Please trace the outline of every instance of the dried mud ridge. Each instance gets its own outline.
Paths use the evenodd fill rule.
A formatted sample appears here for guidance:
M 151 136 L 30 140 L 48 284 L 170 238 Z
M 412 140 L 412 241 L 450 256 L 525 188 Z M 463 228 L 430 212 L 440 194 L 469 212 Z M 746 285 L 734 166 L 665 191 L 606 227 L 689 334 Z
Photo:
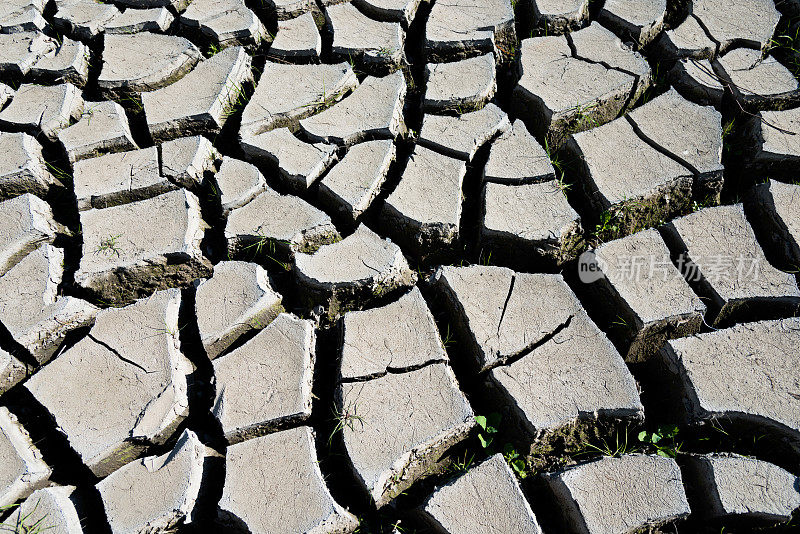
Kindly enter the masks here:
M 796 532 L 800 525 L 800 288 L 800 1 L 784 0 L 3 0 L 0 6 L 0 532 L 47 533 L 473 533 Z

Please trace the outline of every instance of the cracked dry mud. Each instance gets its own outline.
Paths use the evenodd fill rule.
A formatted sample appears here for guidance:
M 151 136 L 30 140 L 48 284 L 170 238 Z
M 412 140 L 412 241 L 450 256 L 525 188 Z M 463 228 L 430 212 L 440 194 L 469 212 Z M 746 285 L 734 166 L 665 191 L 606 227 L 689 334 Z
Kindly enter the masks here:
M 69 534 L 240 533 L 630 534 L 800 532 L 800 0 L 0 0 L 0 532 Z

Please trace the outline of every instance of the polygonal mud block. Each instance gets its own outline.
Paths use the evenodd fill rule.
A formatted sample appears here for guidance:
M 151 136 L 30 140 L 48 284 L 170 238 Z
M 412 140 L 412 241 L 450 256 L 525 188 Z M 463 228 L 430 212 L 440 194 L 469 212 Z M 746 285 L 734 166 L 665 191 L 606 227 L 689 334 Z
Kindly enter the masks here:
M 85 86 L 88 81 L 88 76 L 90 52 L 86 44 L 63 37 L 61 43 L 57 43 L 43 55 L 39 59 L 30 70 L 29 74 L 31 80 L 43 80 L 51 83 L 65 81 L 80 87 Z
M 116 16 L 106 23 L 105 32 L 106 35 L 120 34 L 130 34 L 142 32 L 166 32 L 174 21 L 174 17 L 166 7 L 155 7 L 150 9 L 127 9 L 122 13 Z
M 674 459 L 638 454 L 617 457 L 607 457 L 556 473 L 546 474 L 545 479 L 566 511 L 566 519 L 572 531 L 584 534 L 614 534 L 637 531 L 642 528 L 658 526 L 688 516 L 690 509 L 683 489 L 680 469 Z
M 313 141 L 350 145 L 369 138 L 394 138 L 405 129 L 402 112 L 406 93 L 405 79 L 401 72 L 396 72 L 382 78 L 368 77 L 346 98 L 318 114 L 301 120 L 300 127 Z
M 267 189 L 266 180 L 257 167 L 243 161 L 225 156 L 220 167 L 214 178 L 219 196 L 223 214 L 227 216 L 232 210 L 243 206 Z
M 179 349 L 178 311 L 180 303 L 180 290 L 172 289 L 154 294 L 129 306 L 102 310 L 88 335 L 43 368 L 23 385 L 49 412 L 74 449 L 95 475 L 103 477 L 135 459 L 150 445 L 161 445 L 171 438 L 188 413 L 187 378 L 193 367 Z
M 434 4 L 429 16 L 425 31 L 425 50 L 428 60 L 442 61 L 450 59 L 469 57 L 482 53 L 497 52 L 508 58 L 513 56 L 512 47 L 517 42 L 514 21 L 514 10 L 510 0 L 443 0 Z
M 314 431 L 309 427 L 300 427 L 248 440 L 228 447 L 226 457 L 225 481 L 219 507 L 219 521 L 236 532 L 328 532 L 347 533 L 352 532 L 358 527 L 358 520 L 333 500 L 320 470 L 316 452 Z
M 370 205 L 380 191 L 391 165 L 395 161 L 396 147 L 391 140 L 378 140 L 358 144 L 352 147 L 345 156 L 320 182 L 318 193 L 321 200 L 332 209 L 352 221 L 357 220 Z
M 762 111 L 750 120 L 749 134 L 753 144 L 753 152 L 749 158 L 748 167 L 761 174 L 785 177 L 792 181 L 797 178 L 796 173 L 800 159 L 800 140 L 795 132 L 800 132 L 800 108 L 795 108 L 782 111 Z
M 289 188 L 296 192 L 302 192 L 308 189 L 336 160 L 336 148 L 333 144 L 319 143 L 306 143 L 294 136 L 288 128 L 280 128 L 257 134 L 242 134 L 240 138 L 240 145 L 248 159 L 257 163 L 263 162 L 278 166 L 279 176 Z
M 7 85 L 0 82 L 0 110 L 5 104 L 5 103 L 11 99 L 15 93 L 13 89 Z
M 0 7 L 0 33 L 11 34 L 32 31 L 42 30 L 47 26 L 47 22 L 44 18 L 42 12 L 47 1 L 41 0 L 6 0 Z
M 111 303 L 129 302 L 133 298 L 145 295 L 155 290 L 186 285 L 193 279 L 208 275 L 210 264 L 199 249 L 206 224 L 202 220 L 198 198 L 184 190 L 175 190 L 146 200 L 102 209 L 90 209 L 79 213 L 83 235 L 82 257 L 74 278 L 77 284 Z
M 701 21 L 705 32 L 715 41 L 719 44 L 719 52 L 724 52 L 735 46 L 745 46 L 755 48 L 764 48 L 772 38 L 781 16 L 780 12 L 776 8 L 774 0 L 693 0 L 692 7 L 692 16 Z
M 0 32 L 0 74 L 7 78 L 21 78 L 27 74 L 38 59 L 54 49 L 53 41 L 42 33 L 37 31 L 6 34 Z
M 719 109 L 722 104 L 722 100 L 725 93 L 725 88 L 711 63 L 708 59 L 698 59 L 692 57 L 679 59 L 669 73 L 669 78 L 672 85 L 682 96 L 695 103 L 706 106 L 713 106 Z
M 283 309 L 281 303 L 282 297 L 272 288 L 266 271 L 256 264 L 236 261 L 226 261 L 215 265 L 213 277 L 202 281 L 198 284 L 196 291 L 195 309 L 201 340 L 209 358 L 214 359 L 223 352 L 243 334 L 250 331 L 265 328 Z
M 255 13 L 246 6 L 244 0 L 193 0 L 186 10 L 179 17 L 179 23 L 188 30 L 199 30 L 202 35 L 222 48 L 235 45 L 252 46 L 256 47 L 269 36 L 267 30 Z
M 345 94 L 358 86 L 358 80 L 350 65 L 346 63 L 331 65 L 298 65 L 267 62 L 258 84 L 242 115 L 241 132 L 249 134 L 259 134 L 278 127 L 291 125 L 342 98 Z M 292 87 L 292 91 L 283 91 L 288 86 Z
M 192 0 L 117 0 L 117 3 L 137 9 L 143 9 L 157 7 L 173 7 L 178 12 L 184 11 Z
M 687 101 L 674 90 L 670 90 L 629 113 L 627 117 L 638 133 L 668 153 L 671 157 L 691 170 L 695 175 L 697 193 L 706 203 L 717 202 L 722 188 L 723 168 L 722 161 L 723 143 L 722 114 L 712 108 L 700 106 Z
M 64 250 L 45 244 L 23 258 L 0 278 L 0 319 L 15 341 L 27 349 L 41 365 L 50 359 L 69 331 L 90 324 L 97 312 L 96 308 L 89 303 L 71 296 L 61 297 L 57 295 L 63 272 Z
M 560 275 L 514 273 L 508 269 L 473 266 L 468 268 L 445 267 L 437 273 L 439 289 L 452 313 L 473 358 L 472 367 L 488 372 L 487 386 L 490 394 L 499 402 L 515 411 L 525 433 L 536 438 L 583 419 L 611 418 L 641 420 L 643 410 L 634 380 L 616 349 L 585 313 L 577 299 Z
M 666 340 L 697 334 L 701 328 L 706 307 L 671 261 L 669 250 L 656 230 L 648 229 L 623 238 L 605 243 L 596 249 L 595 253 L 602 276 L 598 281 L 599 289 L 606 299 L 614 303 L 630 345 L 626 357 L 626 361 L 639 362 L 644 361 L 656 354 Z
M 179 525 L 192 523 L 197 510 L 196 505 L 201 489 L 205 458 L 213 453 L 202 444 L 194 432 L 185 429 L 172 450 L 160 456 L 150 456 L 132 462 L 113 473 L 98 483 L 96 487 L 103 504 L 108 522 L 113 532 L 167 532 Z
M 94 208 L 100 209 L 154 197 L 163 193 L 183 187 L 196 190 L 203 179 L 203 172 L 212 169 L 216 153 L 209 141 L 202 136 L 176 139 L 159 146 L 127 152 L 110 154 L 77 162 L 74 166 L 74 187 L 79 210 Z
M 434 111 L 457 110 L 461 113 L 482 108 L 495 94 L 497 87 L 494 54 L 486 54 L 480 56 L 450 63 L 429 63 L 426 67 L 426 90 L 423 106 L 426 111 Z
M 185 76 L 202 59 L 202 55 L 195 45 L 185 38 L 146 32 L 135 34 L 111 34 L 104 38 L 103 66 L 98 79 L 98 87 L 110 95 L 151 91 L 171 85 Z
M 35 196 L 27 193 L 18 197 L 0 203 L 0 277 L 4 274 L 21 260 L 29 253 L 36 249 L 43 243 L 52 243 L 61 227 L 54 221 L 52 210 L 46 202 Z
M 570 317 L 582 309 L 577 299 L 559 275 L 549 275 L 517 273 L 508 268 L 473 265 L 469 267 L 442 266 L 435 274 L 435 284 L 451 312 L 456 325 L 469 341 L 469 348 L 474 366 L 483 371 L 527 352 L 550 334 L 569 325 Z M 545 303 L 553 312 L 531 315 L 530 303 L 535 301 Z
M 47 193 L 51 186 L 63 186 L 60 182 L 48 172 L 42 153 L 42 146 L 32 137 L 23 133 L 0 133 L 0 153 L 4 155 L 0 162 L 0 199 L 9 199 L 27 193 L 32 193 L 44 197 Z
M 800 267 L 800 185 L 792 185 L 774 181 L 769 182 L 755 186 L 754 202 L 755 206 L 755 211 L 758 215 L 756 229 L 761 231 L 760 237 L 765 237 L 763 243 L 770 246 L 786 264 L 793 266 Z
M 431 528 L 452 534 L 467 534 L 479 532 L 486 534 L 500 534 L 513 532 L 520 534 L 541 534 L 541 530 L 535 516 L 516 479 L 501 454 L 495 454 L 479 465 L 472 468 L 460 477 L 437 489 L 428 497 L 419 510 L 423 519 L 431 524 Z
M 32 492 L 49 484 L 49 478 L 52 472 L 51 468 L 43 461 L 41 454 L 32 441 L 26 430 L 18 421 L 15 415 L 8 411 L 6 407 L 0 405 L 0 507 L 6 507 L 13 504 L 18 500 L 28 497 Z
M 252 81 L 251 58 L 242 47 L 230 47 L 206 60 L 199 62 L 193 70 L 178 81 L 164 88 L 142 94 L 142 100 L 151 136 L 158 141 L 209 131 L 216 132 L 222 128 L 229 117 L 237 111 L 237 107 L 243 98 L 244 85 Z M 186 98 L 187 93 L 193 98 Z
M 57 10 L 53 17 L 53 24 L 56 29 L 76 39 L 86 41 L 94 39 L 103 33 L 106 23 L 121 13 L 113 4 L 99 3 L 92 0 L 55 0 Z
M 138 147 L 132 137 L 124 109 L 118 104 L 112 101 L 96 102 L 85 101 L 83 114 L 77 123 L 58 132 L 58 138 L 66 150 L 69 161 L 73 163 L 81 159 L 90 158 L 105 153 L 136 149 Z
M 723 80 L 727 81 L 736 98 L 744 105 L 758 109 L 780 109 L 788 105 L 796 104 L 800 98 L 800 85 L 792 73 L 772 56 L 763 57 L 760 51 L 743 48 L 737 48 L 718 58 L 718 63 L 723 72 Z
M 560 265 L 574 257 L 581 241 L 582 230 L 580 217 L 569 204 L 562 188 L 556 180 L 548 182 L 517 185 L 486 183 L 483 189 L 480 237 L 481 246 L 490 249 L 496 258 L 502 256 L 530 262 L 537 258 L 551 265 Z
M 340 305 L 350 304 L 360 298 L 369 299 L 399 288 L 414 285 L 417 276 L 410 268 L 399 247 L 390 241 L 382 238 L 363 225 L 359 225 L 353 234 L 338 242 L 322 246 L 313 254 L 298 252 L 295 256 L 294 271 L 302 294 L 311 301 L 326 304 L 331 315 L 335 315 Z
M 640 48 L 649 45 L 663 30 L 667 7 L 667 0 L 607 0 L 598 16 L 598 21 L 610 29 L 625 41 L 633 41 Z
M 674 253 L 678 253 L 688 279 L 698 284 L 699 291 L 708 299 L 713 312 L 719 310 L 713 325 L 722 326 L 741 321 L 782 317 L 800 314 L 800 290 L 793 274 L 780 271 L 769 263 L 745 215 L 741 204 L 707 208 L 672 221 L 664 227 L 664 236 Z
M 311 416 L 312 394 L 311 390 L 315 359 L 315 335 L 311 321 L 298 319 L 292 315 L 281 313 L 276 319 L 243 345 L 213 362 L 216 390 L 212 412 L 219 421 L 228 443 L 235 443 L 303 422 Z
M 19 88 L 10 104 L 0 112 L 0 126 L 16 131 L 20 131 L 36 135 L 42 134 L 51 140 L 56 140 L 59 130 L 69 126 L 70 122 L 80 117 L 83 111 L 84 104 L 80 89 L 69 83 L 55 86 L 44 86 L 29 84 L 24 84 Z
M 278 22 L 278 31 L 268 50 L 268 57 L 287 60 L 296 59 L 294 60 L 304 59 L 313 60 L 318 58 L 322 51 L 322 40 L 312 15 L 308 12 L 296 18 Z
M 332 55 L 340 61 L 354 60 L 363 64 L 364 68 L 378 70 L 393 70 L 400 67 L 404 59 L 404 31 L 399 23 L 383 22 L 369 18 L 350 3 L 340 3 L 326 7 L 325 11 L 328 27 L 333 31 Z
M 324 245 L 339 239 L 339 235 L 329 216 L 295 195 L 281 195 L 268 187 L 264 192 L 243 207 L 232 210 L 228 215 L 225 232 L 230 257 L 265 255 L 273 261 L 279 261 L 277 256 L 293 257 L 296 252 L 312 252 Z
M 508 117 L 500 108 L 493 104 L 489 104 L 480 110 L 466 113 L 458 116 L 432 115 L 425 115 L 419 136 L 418 143 L 423 146 L 451 157 L 470 161 L 483 145 L 499 134 L 505 132 L 511 127 Z
M 422 252 L 432 252 L 453 246 L 460 238 L 459 230 L 462 206 L 462 185 L 467 170 L 465 162 L 438 153 L 417 144 L 410 157 L 399 184 L 386 200 L 382 208 L 383 223 L 389 232 L 399 241 L 405 242 L 416 250 Z
M 595 22 L 589 27 L 566 36 L 525 39 L 521 47 L 521 77 L 513 92 L 520 115 L 537 128 L 536 135 L 546 139 L 550 148 L 558 148 L 568 134 L 593 128 L 614 119 L 635 102 L 651 83 L 651 72 L 648 63 L 642 56 L 626 47 L 619 38 Z M 576 51 L 574 55 L 571 50 L 572 46 Z
M 681 58 L 710 59 L 717 54 L 717 43 L 711 40 L 696 17 L 691 14 L 676 27 L 665 32 L 656 40 L 655 45 L 660 57 L 677 59 Z
M 623 117 L 602 126 L 576 134 L 569 139 L 566 147 L 577 163 L 578 174 L 583 182 L 583 189 L 596 213 L 607 214 L 617 227 L 620 234 L 630 233 L 668 219 L 686 211 L 691 205 L 695 180 L 693 171 L 653 147 L 639 136 L 629 120 Z
M 75 486 L 55 486 L 36 490 L 23 502 L 17 507 L 13 508 L 11 515 L 0 524 L 0 531 L 17 532 L 24 532 L 28 529 L 40 528 L 42 532 L 47 532 L 51 534 L 83 534 L 84 532 L 72 495 L 75 490 Z
M 150 198 L 178 188 L 159 173 L 159 150 L 157 146 L 127 152 L 114 153 L 80 161 L 74 165 L 74 191 L 77 199 L 78 209 L 82 211 L 94 208 L 104 208 Z
M 344 446 L 355 473 L 379 508 L 389 503 L 416 481 L 425 476 L 446 450 L 463 440 L 475 425 L 472 409 L 458 386 L 450 366 L 445 363 L 433 363 L 416 370 L 398 373 L 389 373 L 364 381 L 343 381 L 339 383 L 336 394 L 336 410 Z
M 561 34 L 585 26 L 589 20 L 589 10 L 590 0 L 529 0 L 533 10 L 534 24 L 547 34 Z
M 691 455 L 687 457 L 689 470 L 704 497 L 703 502 L 709 507 L 700 511 L 700 515 L 707 517 L 740 519 L 744 517 L 767 522 L 788 521 L 794 510 L 800 507 L 800 479 L 791 473 L 771 463 L 754 458 L 735 455 Z
M 356 0 L 352 3 L 368 16 L 374 19 L 384 21 L 394 21 L 403 23 L 408 27 L 412 22 L 421 3 L 421 0 Z
M 0 396 L 12 388 L 29 374 L 28 366 L 19 360 L 13 355 L 8 353 L 0 348 Z
M 446 362 L 448 359 L 432 315 L 418 288 L 414 287 L 410 292 L 388 305 L 368 310 L 348 312 L 344 315 L 340 375 L 343 380 L 354 379 L 375 378 L 390 372 L 401 372 L 435 362 Z
M 297 18 L 306 13 L 311 9 L 312 2 L 309 0 L 264 0 L 264 5 L 268 11 L 273 11 L 278 21 L 282 21 Z
M 547 153 L 529 132 L 522 121 L 518 119 L 513 122 L 511 128 L 505 130 L 491 145 L 488 159 L 483 172 L 485 181 L 498 183 L 519 184 L 531 182 L 547 182 L 555 180 L 555 171 Z
M 686 419 L 691 422 L 722 418 L 740 423 L 751 424 L 789 438 L 795 450 L 800 452 L 800 399 L 797 394 L 797 376 L 796 349 L 800 340 L 800 318 L 739 324 L 729 328 L 669 341 L 662 349 L 661 356 L 672 371 L 678 374 L 678 386 L 683 399 Z

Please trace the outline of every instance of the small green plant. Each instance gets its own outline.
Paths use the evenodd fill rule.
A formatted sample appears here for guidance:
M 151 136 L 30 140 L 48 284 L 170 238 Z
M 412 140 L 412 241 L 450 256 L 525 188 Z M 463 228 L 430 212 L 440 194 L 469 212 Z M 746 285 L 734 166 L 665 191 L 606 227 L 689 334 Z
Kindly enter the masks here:
M 607 210 L 600 214 L 600 222 L 596 225 L 594 235 L 601 241 L 607 240 L 612 238 L 619 234 L 621 226 L 619 216 L 615 213 Z
M 101 240 L 94 252 L 96 254 L 102 254 L 109 257 L 115 254 L 119 258 L 122 249 L 119 245 L 118 240 L 123 234 L 117 234 L 115 235 L 111 235 Z
M 591 103 L 583 105 L 577 103 L 576 105 L 568 110 L 573 112 L 573 114 L 569 121 L 570 129 L 577 131 L 593 128 L 599 125 L 598 119 L 592 113 L 598 105 L 597 103 Z
M 567 193 L 572 186 L 572 184 L 570 184 L 565 181 L 564 174 L 560 173 L 556 179 L 556 189 L 566 196 Z
M 486 416 L 475 416 L 475 420 L 479 427 L 478 438 L 481 446 L 488 456 L 494 454 L 494 444 L 496 435 L 499 431 L 499 427 L 503 417 L 498 412 L 494 412 Z M 527 464 L 524 458 L 519 454 L 511 443 L 505 443 L 502 450 L 503 456 L 506 461 L 520 478 L 526 478 L 529 473 Z
M 599 444 L 589 443 L 585 443 L 581 449 L 576 455 L 577 456 L 600 453 L 604 456 L 615 457 L 619 457 L 627 453 L 634 451 L 636 449 L 629 446 L 628 431 L 624 431 L 624 438 L 620 439 L 620 432 L 615 432 L 614 443 L 604 438 L 600 439 Z
M 250 251 L 257 257 L 262 255 L 279 266 L 286 271 L 291 271 L 291 263 L 281 261 L 276 258 L 276 243 L 282 243 L 288 245 L 290 241 L 278 240 L 264 236 L 259 233 L 257 239 L 252 243 L 242 248 L 242 251 Z
M 206 51 L 206 55 L 209 57 L 213 56 L 219 53 L 222 49 L 222 47 L 217 43 L 210 43 L 207 48 Z
M 379 57 L 385 58 L 389 58 L 396 53 L 396 48 L 392 47 L 380 47 L 376 52 Z
M 71 181 L 71 177 L 69 173 L 63 169 L 49 162 L 45 161 L 45 165 L 50 173 L 57 179 L 62 182 L 67 182 Z
M 462 473 L 466 472 L 470 469 L 473 464 L 475 455 L 474 454 L 468 454 L 465 450 L 463 457 L 452 459 L 448 467 L 449 472 L 454 473 Z
M 498 431 L 501 420 L 501 414 L 494 412 L 486 416 L 475 416 L 475 420 L 482 431 L 478 433 L 478 439 L 483 449 L 488 449 L 492 444 L 494 440 L 494 436 Z
M 627 330 L 632 329 L 632 325 L 621 315 L 617 315 L 617 319 L 611 322 L 613 326 Z
M 227 119 L 245 107 L 249 98 L 242 83 L 235 83 L 226 87 L 226 94 L 224 98 L 224 104 L 221 117 Z
M 451 346 L 455 344 L 455 340 L 451 332 L 451 329 L 449 324 L 448 323 L 445 334 L 442 340 L 443 346 L 446 348 Z
M 0 533 L 7 532 L 17 534 L 41 534 L 48 530 L 54 529 L 55 525 L 49 525 L 45 524 L 48 514 L 44 514 L 38 520 L 34 520 L 33 517 L 37 510 L 40 503 L 38 501 L 31 511 L 23 514 L 21 513 L 15 518 L 13 523 L 5 523 L 0 524 Z M 18 504 L 13 504 L 4 507 L 0 507 L 0 514 L 18 507 Z
M 143 104 L 140 98 L 133 95 L 128 94 L 118 97 L 118 103 L 124 107 L 131 109 L 137 113 L 141 113 L 144 109 Z
M 544 148 L 547 155 L 550 160 L 552 165 L 559 175 L 560 174 L 563 179 L 564 169 L 564 163 L 561 158 L 557 153 L 550 145 L 548 140 L 545 136 L 544 143 Z
M 342 432 L 346 429 L 353 431 L 356 431 L 356 424 L 360 425 L 359 428 L 363 428 L 364 424 L 363 416 L 358 415 L 358 407 L 356 403 L 351 403 L 339 410 L 335 406 L 331 409 L 336 423 L 328 441 L 328 445 L 330 446 L 334 437 L 337 433 Z
M 506 461 L 520 478 L 525 478 L 529 475 L 527 463 L 524 458 L 519 454 L 511 443 L 505 443 L 503 450 L 503 455 Z
M 679 428 L 675 425 L 670 424 L 668 425 L 660 425 L 657 430 L 652 432 L 642 431 L 638 434 L 638 441 L 655 447 L 658 455 L 663 457 L 674 458 L 679 454 L 683 444 L 677 441 L 677 437 L 679 433 Z

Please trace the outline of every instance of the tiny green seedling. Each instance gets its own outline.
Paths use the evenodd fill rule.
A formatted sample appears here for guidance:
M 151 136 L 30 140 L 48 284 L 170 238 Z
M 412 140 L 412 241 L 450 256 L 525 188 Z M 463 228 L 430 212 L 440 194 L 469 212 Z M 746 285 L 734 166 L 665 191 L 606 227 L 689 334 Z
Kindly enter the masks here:
M 620 440 L 619 432 L 615 434 L 615 439 L 613 443 L 603 438 L 598 445 L 591 443 L 584 444 L 582 450 L 576 454 L 576 456 L 599 453 L 604 456 L 615 457 L 619 457 L 629 452 L 635 451 L 635 448 L 629 447 L 628 436 L 627 430 L 624 434 L 624 439 Z
M 115 254 L 120 258 L 121 249 L 117 240 L 123 235 L 121 234 L 117 234 L 115 235 L 111 235 L 101 240 L 96 249 L 94 254 L 102 254 L 109 257 Z
M 340 410 L 335 407 L 332 410 L 336 424 L 329 437 L 328 444 L 330 448 L 334 436 L 338 433 L 343 432 L 345 428 L 351 431 L 356 431 L 356 424 L 360 425 L 359 428 L 363 428 L 364 424 L 364 420 L 362 416 L 358 415 L 358 405 L 353 403 L 346 406 Z
M 24 514 L 20 513 L 14 520 L 14 523 L 0 523 L 0 533 L 7 532 L 17 534 L 41 534 L 54 528 L 54 525 L 44 524 L 49 514 L 45 513 L 37 520 L 33 520 L 33 517 L 39 507 L 40 501 L 38 501 L 30 512 Z M 13 504 L 4 507 L 0 507 L 0 514 L 13 509 L 19 507 L 19 504 Z
M 498 432 L 502 417 L 500 413 L 494 412 L 486 416 L 475 416 L 475 420 L 481 430 L 478 434 L 479 441 L 486 454 L 490 455 L 494 453 L 494 446 L 495 436 Z M 527 464 L 524 458 L 519 454 L 511 443 L 505 443 L 502 450 L 504 459 L 512 468 L 519 478 L 523 478 L 527 477 L 529 473 Z
M 445 335 L 442 340 L 443 346 L 447 348 L 455 344 L 455 340 L 453 336 L 452 335 L 450 326 L 448 323 L 446 330 Z
M 248 98 L 245 90 L 243 84 L 233 84 L 226 87 L 226 92 L 222 114 L 222 118 L 226 119 L 235 114 L 247 104 Z
M 490 447 L 494 440 L 494 434 L 498 433 L 498 428 L 501 421 L 501 414 L 494 412 L 486 416 L 475 416 L 475 420 L 482 431 L 478 433 L 478 438 L 482 448 L 486 449 Z
M 520 478 L 526 478 L 528 474 L 527 464 L 524 458 L 519 454 L 511 443 L 506 443 L 503 449 L 503 454 L 506 461 Z
M 680 429 L 675 425 L 660 425 L 654 432 L 642 431 L 638 434 L 639 441 L 654 446 L 659 456 L 670 458 L 675 458 L 680 452 L 682 444 L 676 441 Z

